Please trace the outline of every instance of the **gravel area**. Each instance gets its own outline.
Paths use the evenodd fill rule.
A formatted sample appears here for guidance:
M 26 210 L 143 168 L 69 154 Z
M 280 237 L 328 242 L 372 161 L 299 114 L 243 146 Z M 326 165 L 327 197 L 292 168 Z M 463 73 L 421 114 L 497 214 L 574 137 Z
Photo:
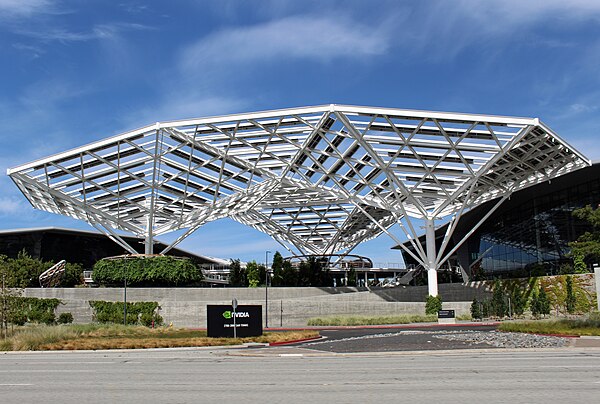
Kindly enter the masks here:
M 446 332 L 433 335 L 434 338 L 439 338 L 454 341 L 461 341 L 476 344 L 483 344 L 501 348 L 556 348 L 565 346 L 569 344 L 569 339 L 560 337 L 535 335 L 536 334 L 490 331 L 492 332 L 464 331 L 459 332 Z
M 398 351 L 440 350 L 490 348 L 558 348 L 570 345 L 570 338 L 565 338 L 522 333 L 500 332 L 488 329 L 445 329 L 441 330 L 386 330 L 382 332 L 372 332 L 368 330 L 326 331 L 322 332 L 326 339 L 301 344 L 303 347 L 334 352 L 375 352 Z M 361 332 L 370 332 L 365 335 Z

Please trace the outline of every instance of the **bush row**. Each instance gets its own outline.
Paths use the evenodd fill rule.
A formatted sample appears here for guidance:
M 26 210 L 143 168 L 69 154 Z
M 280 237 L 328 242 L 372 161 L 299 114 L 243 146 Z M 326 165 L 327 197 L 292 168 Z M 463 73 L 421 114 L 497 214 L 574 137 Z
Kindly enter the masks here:
M 158 326 L 163 325 L 163 318 L 157 313 L 159 306 L 157 302 L 127 302 L 127 319 L 126 323 L 131 325 Z M 122 324 L 124 321 L 124 302 L 95 301 L 88 302 L 94 311 L 93 319 L 100 323 L 109 323 Z
M 168 256 L 160 256 L 156 257 L 138 257 L 114 259 L 102 259 L 95 264 L 93 270 L 93 276 L 94 282 L 100 285 L 109 286 L 121 285 L 126 281 L 128 285 L 137 286 L 181 286 L 199 283 L 203 278 L 201 270 L 190 259 Z

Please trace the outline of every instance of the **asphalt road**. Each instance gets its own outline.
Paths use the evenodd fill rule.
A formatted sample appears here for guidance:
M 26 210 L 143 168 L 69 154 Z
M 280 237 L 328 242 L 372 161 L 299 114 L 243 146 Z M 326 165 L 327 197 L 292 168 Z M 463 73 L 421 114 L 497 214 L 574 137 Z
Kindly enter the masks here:
M 596 403 L 600 394 L 600 349 L 572 349 L 510 352 L 505 350 L 413 353 L 335 354 L 300 348 L 272 348 L 210 351 L 202 349 L 95 352 L 23 353 L 0 354 L 0 403 L 197 403 L 201 402 L 214 403 L 318 403 L 357 402 L 466 403 L 484 401 L 488 403 Z
M 461 341 L 451 341 L 434 337 L 436 332 L 457 332 L 473 330 L 483 332 L 491 331 L 496 329 L 496 325 L 440 326 L 418 326 L 412 325 L 408 327 L 404 326 L 400 327 L 355 328 L 326 329 L 319 331 L 325 339 L 301 345 L 311 349 L 340 353 L 365 352 L 419 351 L 426 350 L 438 350 L 495 348 L 490 345 L 469 343 Z

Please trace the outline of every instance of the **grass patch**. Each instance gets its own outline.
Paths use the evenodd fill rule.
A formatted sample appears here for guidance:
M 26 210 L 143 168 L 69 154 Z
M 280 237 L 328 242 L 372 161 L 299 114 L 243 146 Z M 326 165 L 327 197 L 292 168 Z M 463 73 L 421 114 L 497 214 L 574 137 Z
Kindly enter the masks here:
M 437 315 L 397 315 L 395 316 L 336 316 L 328 317 L 310 318 L 307 323 L 310 326 L 348 326 L 371 325 L 403 324 L 429 322 L 437 322 Z
M 4 340 L 0 340 L 0 351 L 51 350 L 86 350 L 109 349 L 128 349 L 213 346 L 226 345 L 233 345 L 251 342 L 265 343 L 290 341 L 318 336 L 318 332 L 308 330 L 285 332 L 277 332 L 267 333 L 262 336 L 245 338 L 210 338 L 206 336 L 206 331 L 184 329 L 162 328 L 152 329 L 140 326 L 86 324 L 88 325 L 34 326 L 18 327 L 12 336 Z
M 587 336 L 600 336 L 600 313 L 594 313 L 585 318 L 579 319 L 540 320 L 534 321 L 527 321 L 505 322 L 499 325 L 499 330 L 503 331 L 548 334 L 557 334 Z

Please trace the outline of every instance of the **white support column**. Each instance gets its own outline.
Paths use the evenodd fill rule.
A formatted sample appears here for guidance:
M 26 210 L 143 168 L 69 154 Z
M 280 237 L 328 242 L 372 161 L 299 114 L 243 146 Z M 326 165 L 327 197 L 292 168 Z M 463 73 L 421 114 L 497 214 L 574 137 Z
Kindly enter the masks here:
M 438 294 L 437 270 L 436 263 L 436 255 L 435 234 L 434 219 L 428 217 L 425 222 L 426 222 L 426 241 L 427 263 L 428 285 L 428 294 L 432 296 L 437 296 Z
M 145 244 L 145 254 L 148 255 L 152 255 L 153 253 L 153 246 L 154 242 L 153 238 L 153 234 L 154 228 L 153 230 L 152 222 L 153 218 L 150 214 L 148 218 L 147 231 L 146 236 L 144 244 Z

